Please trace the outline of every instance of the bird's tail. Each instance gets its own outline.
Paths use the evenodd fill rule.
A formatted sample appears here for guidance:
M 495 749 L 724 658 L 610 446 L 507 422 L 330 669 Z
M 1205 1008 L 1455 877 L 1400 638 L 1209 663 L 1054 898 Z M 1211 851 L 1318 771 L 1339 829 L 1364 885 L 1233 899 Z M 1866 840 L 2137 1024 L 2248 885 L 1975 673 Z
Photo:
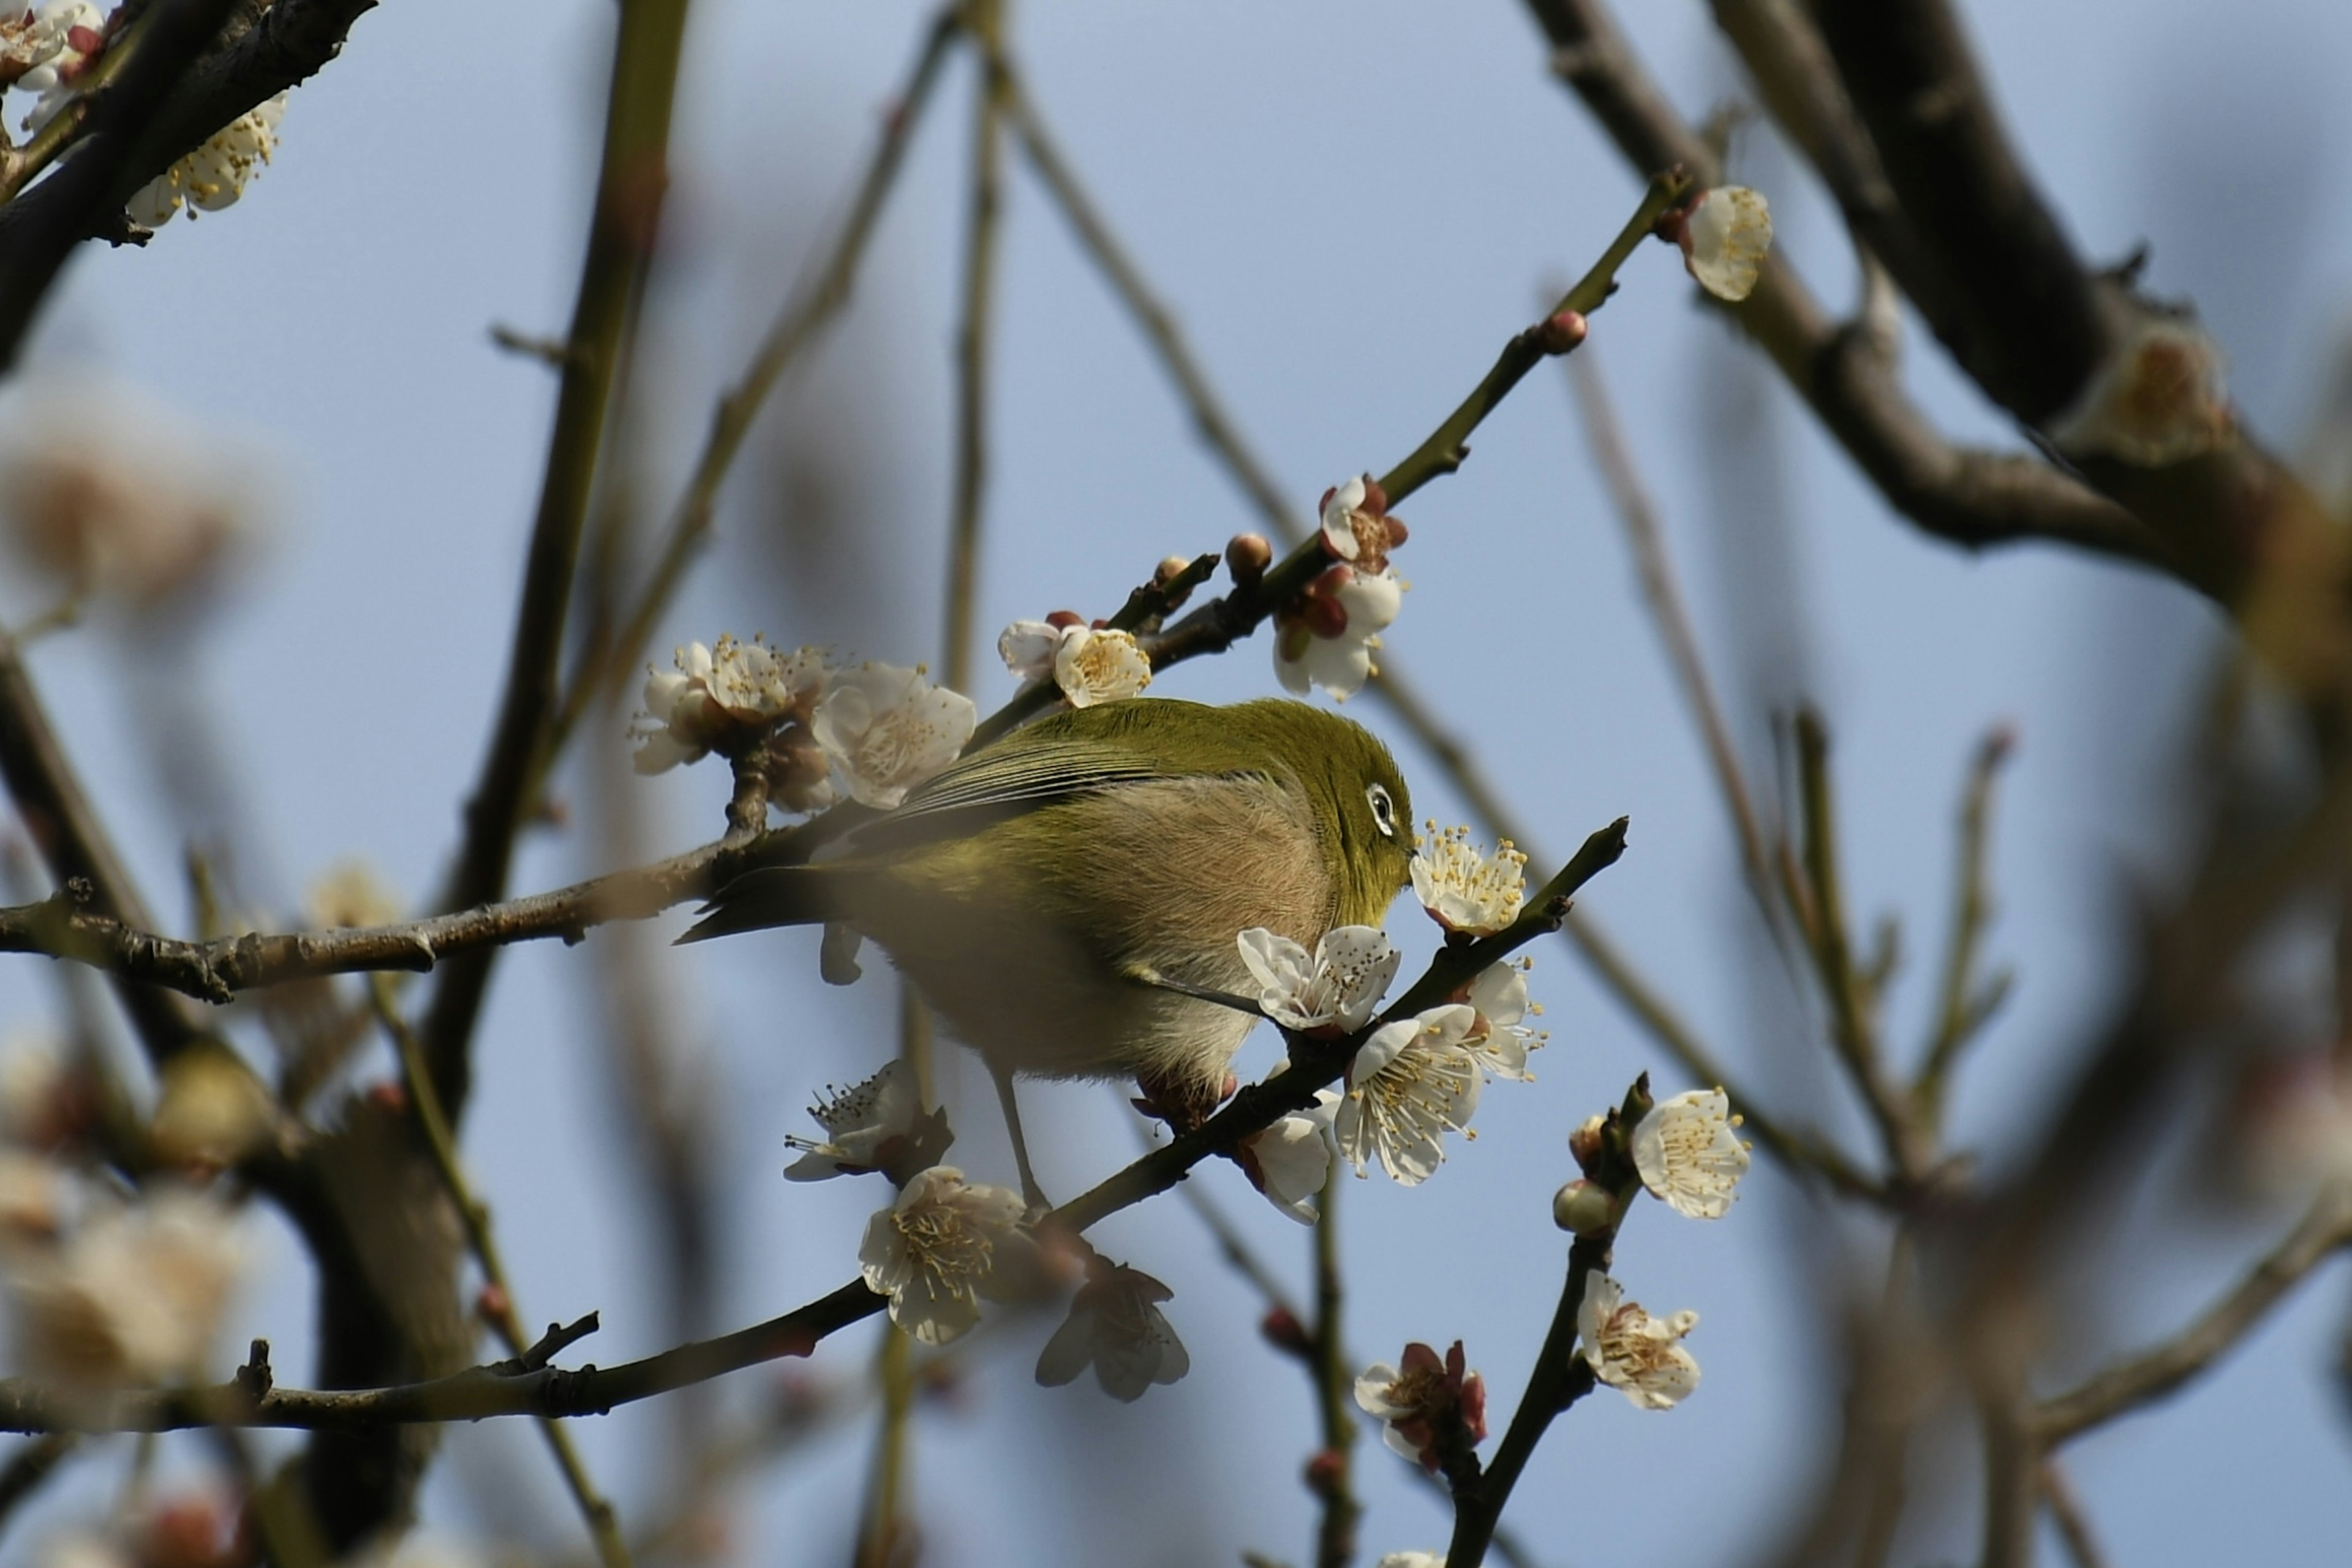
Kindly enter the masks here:
M 765 868 L 749 872 L 725 884 L 698 912 L 703 917 L 676 940 L 681 944 L 773 927 L 826 922 L 836 918 L 826 867 L 795 866 Z

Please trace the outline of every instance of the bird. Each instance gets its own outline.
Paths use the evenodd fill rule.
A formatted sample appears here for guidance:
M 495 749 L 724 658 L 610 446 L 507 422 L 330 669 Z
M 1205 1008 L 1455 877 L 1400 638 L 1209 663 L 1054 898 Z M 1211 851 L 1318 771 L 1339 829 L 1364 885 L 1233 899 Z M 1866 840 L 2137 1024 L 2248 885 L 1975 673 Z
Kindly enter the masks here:
M 1228 1092 L 1228 1064 L 1257 1018 L 1217 999 L 1254 991 L 1235 939 L 1259 926 L 1310 949 L 1332 927 L 1377 924 L 1409 878 L 1413 842 L 1408 788 L 1388 747 L 1360 725 L 1318 707 L 1276 698 L 1219 707 L 1170 699 L 1138 698 L 1059 710 L 957 761 L 810 864 L 752 869 L 719 888 L 679 942 L 698 942 L 780 926 L 826 925 L 827 978 L 845 978 L 835 940 L 845 932 L 875 942 L 991 1072 L 1004 1110 L 1025 1197 L 1043 1207 L 1013 1096 L 1014 1075 L 1062 1079 L 1136 1079 L 1149 1106 L 1181 1131 L 1203 1121 Z

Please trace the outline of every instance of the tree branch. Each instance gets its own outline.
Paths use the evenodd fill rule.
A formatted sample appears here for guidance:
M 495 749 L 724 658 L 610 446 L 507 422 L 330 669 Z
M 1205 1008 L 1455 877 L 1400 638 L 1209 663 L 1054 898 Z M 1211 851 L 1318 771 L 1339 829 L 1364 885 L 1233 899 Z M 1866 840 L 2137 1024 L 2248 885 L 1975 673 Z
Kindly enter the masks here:
M 667 147 L 687 13 L 686 0 L 625 0 L 620 9 L 597 189 L 526 569 L 504 692 L 477 784 L 465 810 L 465 833 L 444 905 L 460 910 L 496 900 L 504 889 L 516 844 L 551 751 L 563 633 L 614 371 L 636 317 L 631 303 L 653 257 L 667 183 Z M 443 977 L 422 1027 L 430 1069 L 453 1118 L 461 1118 L 470 1086 L 468 1043 L 489 979 L 494 947 L 470 952 Z
M 959 29 L 960 5 L 948 5 L 934 15 L 908 81 L 897 97 L 839 230 L 811 273 L 793 289 L 738 382 L 720 397 L 695 468 L 671 512 L 667 531 L 652 574 L 618 630 L 608 637 L 591 635 L 568 680 L 554 728 L 554 744 L 561 746 L 598 694 L 620 689 L 651 638 L 653 628 L 709 531 L 719 490 L 770 393 L 787 369 L 850 300 L 859 263 Z
M 717 1339 L 691 1342 L 616 1368 L 566 1370 L 546 1365 L 549 1357 L 595 1325 L 593 1314 L 569 1329 L 558 1329 L 518 1360 L 416 1384 L 354 1391 L 283 1390 L 252 1368 L 226 1384 L 198 1389 L 79 1391 L 18 1379 L 0 1380 L 0 1431 L 167 1431 L 203 1426 L 265 1426 L 341 1432 L 521 1414 L 550 1418 L 597 1414 L 763 1362 L 808 1353 L 827 1335 L 880 1311 L 887 1300 L 855 1280 L 790 1313 Z M 1038 1221 L 1039 1227 L 1081 1233 L 1101 1219 L 1170 1189 L 1208 1157 L 1230 1154 L 1243 1140 L 1312 1102 L 1318 1090 L 1342 1076 L 1356 1049 L 1381 1026 L 1438 1005 L 1527 942 L 1558 929 L 1574 893 L 1623 854 L 1627 823 L 1622 818 L 1591 836 L 1576 856 L 1527 903 L 1519 918 L 1497 934 L 1444 946 L 1406 994 L 1357 1035 L 1334 1041 L 1294 1040 L 1291 1069 L 1243 1089 L 1201 1127 L 1178 1136 Z
M 112 45 L 131 52 L 91 104 L 86 132 L 76 145 L 76 156 L 46 182 L 53 195 L 35 219 L 0 227 L 0 372 L 13 367 L 39 306 L 69 253 L 79 241 L 111 222 L 121 224 L 121 205 L 148 179 L 180 154 L 162 113 L 200 56 L 212 48 L 237 0 L 161 0 Z
M 2034 458 L 1952 447 L 1905 395 L 1893 365 L 1866 332 L 1830 321 L 1785 256 L 1774 255 L 1748 301 L 1717 305 L 1756 342 L 1893 507 L 1931 535 L 1973 551 L 2036 538 L 2177 572 L 2170 547 L 2131 513 Z M 1527 0 L 1553 49 L 1552 69 L 1582 100 L 1634 169 L 1644 173 L 1680 163 L 1704 184 L 1718 184 L 1722 174 L 1711 150 L 1680 115 L 1643 67 L 1600 0 Z
M 2028 1412 L 2029 1429 L 2041 1447 L 2055 1447 L 2091 1428 L 2174 1392 L 2236 1346 L 2306 1275 L 2337 1250 L 2352 1246 L 2352 1184 L 2337 1182 L 2319 1195 L 2299 1224 L 2240 1283 L 2175 1338 L 2107 1368 L 2070 1391 L 2042 1401 Z

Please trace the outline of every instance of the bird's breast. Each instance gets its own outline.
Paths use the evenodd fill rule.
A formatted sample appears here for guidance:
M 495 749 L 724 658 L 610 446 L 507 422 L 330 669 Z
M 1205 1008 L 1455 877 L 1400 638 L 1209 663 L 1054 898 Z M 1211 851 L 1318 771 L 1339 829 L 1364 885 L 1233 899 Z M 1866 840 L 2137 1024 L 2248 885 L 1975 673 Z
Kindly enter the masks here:
M 1262 774 L 1151 780 L 1092 792 L 992 826 L 970 838 L 927 847 L 854 890 L 850 921 L 886 949 L 962 1039 L 1013 1070 L 1047 1077 L 1122 1077 L 1140 1071 L 1217 1079 L 1255 1021 L 1249 1016 L 1143 985 L 1125 977 L 1140 965 L 1189 984 L 1245 993 L 1251 988 L 1234 942 L 1241 931 L 1262 926 L 1311 946 L 1330 921 L 1334 893 L 1311 810 L 1297 785 Z

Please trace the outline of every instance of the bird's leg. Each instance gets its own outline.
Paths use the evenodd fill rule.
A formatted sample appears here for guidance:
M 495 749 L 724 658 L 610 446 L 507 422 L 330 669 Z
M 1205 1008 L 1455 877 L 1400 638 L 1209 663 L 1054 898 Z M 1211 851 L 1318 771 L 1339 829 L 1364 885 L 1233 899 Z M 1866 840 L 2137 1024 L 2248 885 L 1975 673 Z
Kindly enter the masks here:
M 1011 1069 L 990 1059 L 988 1067 L 996 1087 L 1017 1167 L 1024 1200 L 1033 1214 L 1045 1212 L 1053 1206 L 1037 1183 L 1030 1160 L 1016 1100 L 1015 1089 Z

